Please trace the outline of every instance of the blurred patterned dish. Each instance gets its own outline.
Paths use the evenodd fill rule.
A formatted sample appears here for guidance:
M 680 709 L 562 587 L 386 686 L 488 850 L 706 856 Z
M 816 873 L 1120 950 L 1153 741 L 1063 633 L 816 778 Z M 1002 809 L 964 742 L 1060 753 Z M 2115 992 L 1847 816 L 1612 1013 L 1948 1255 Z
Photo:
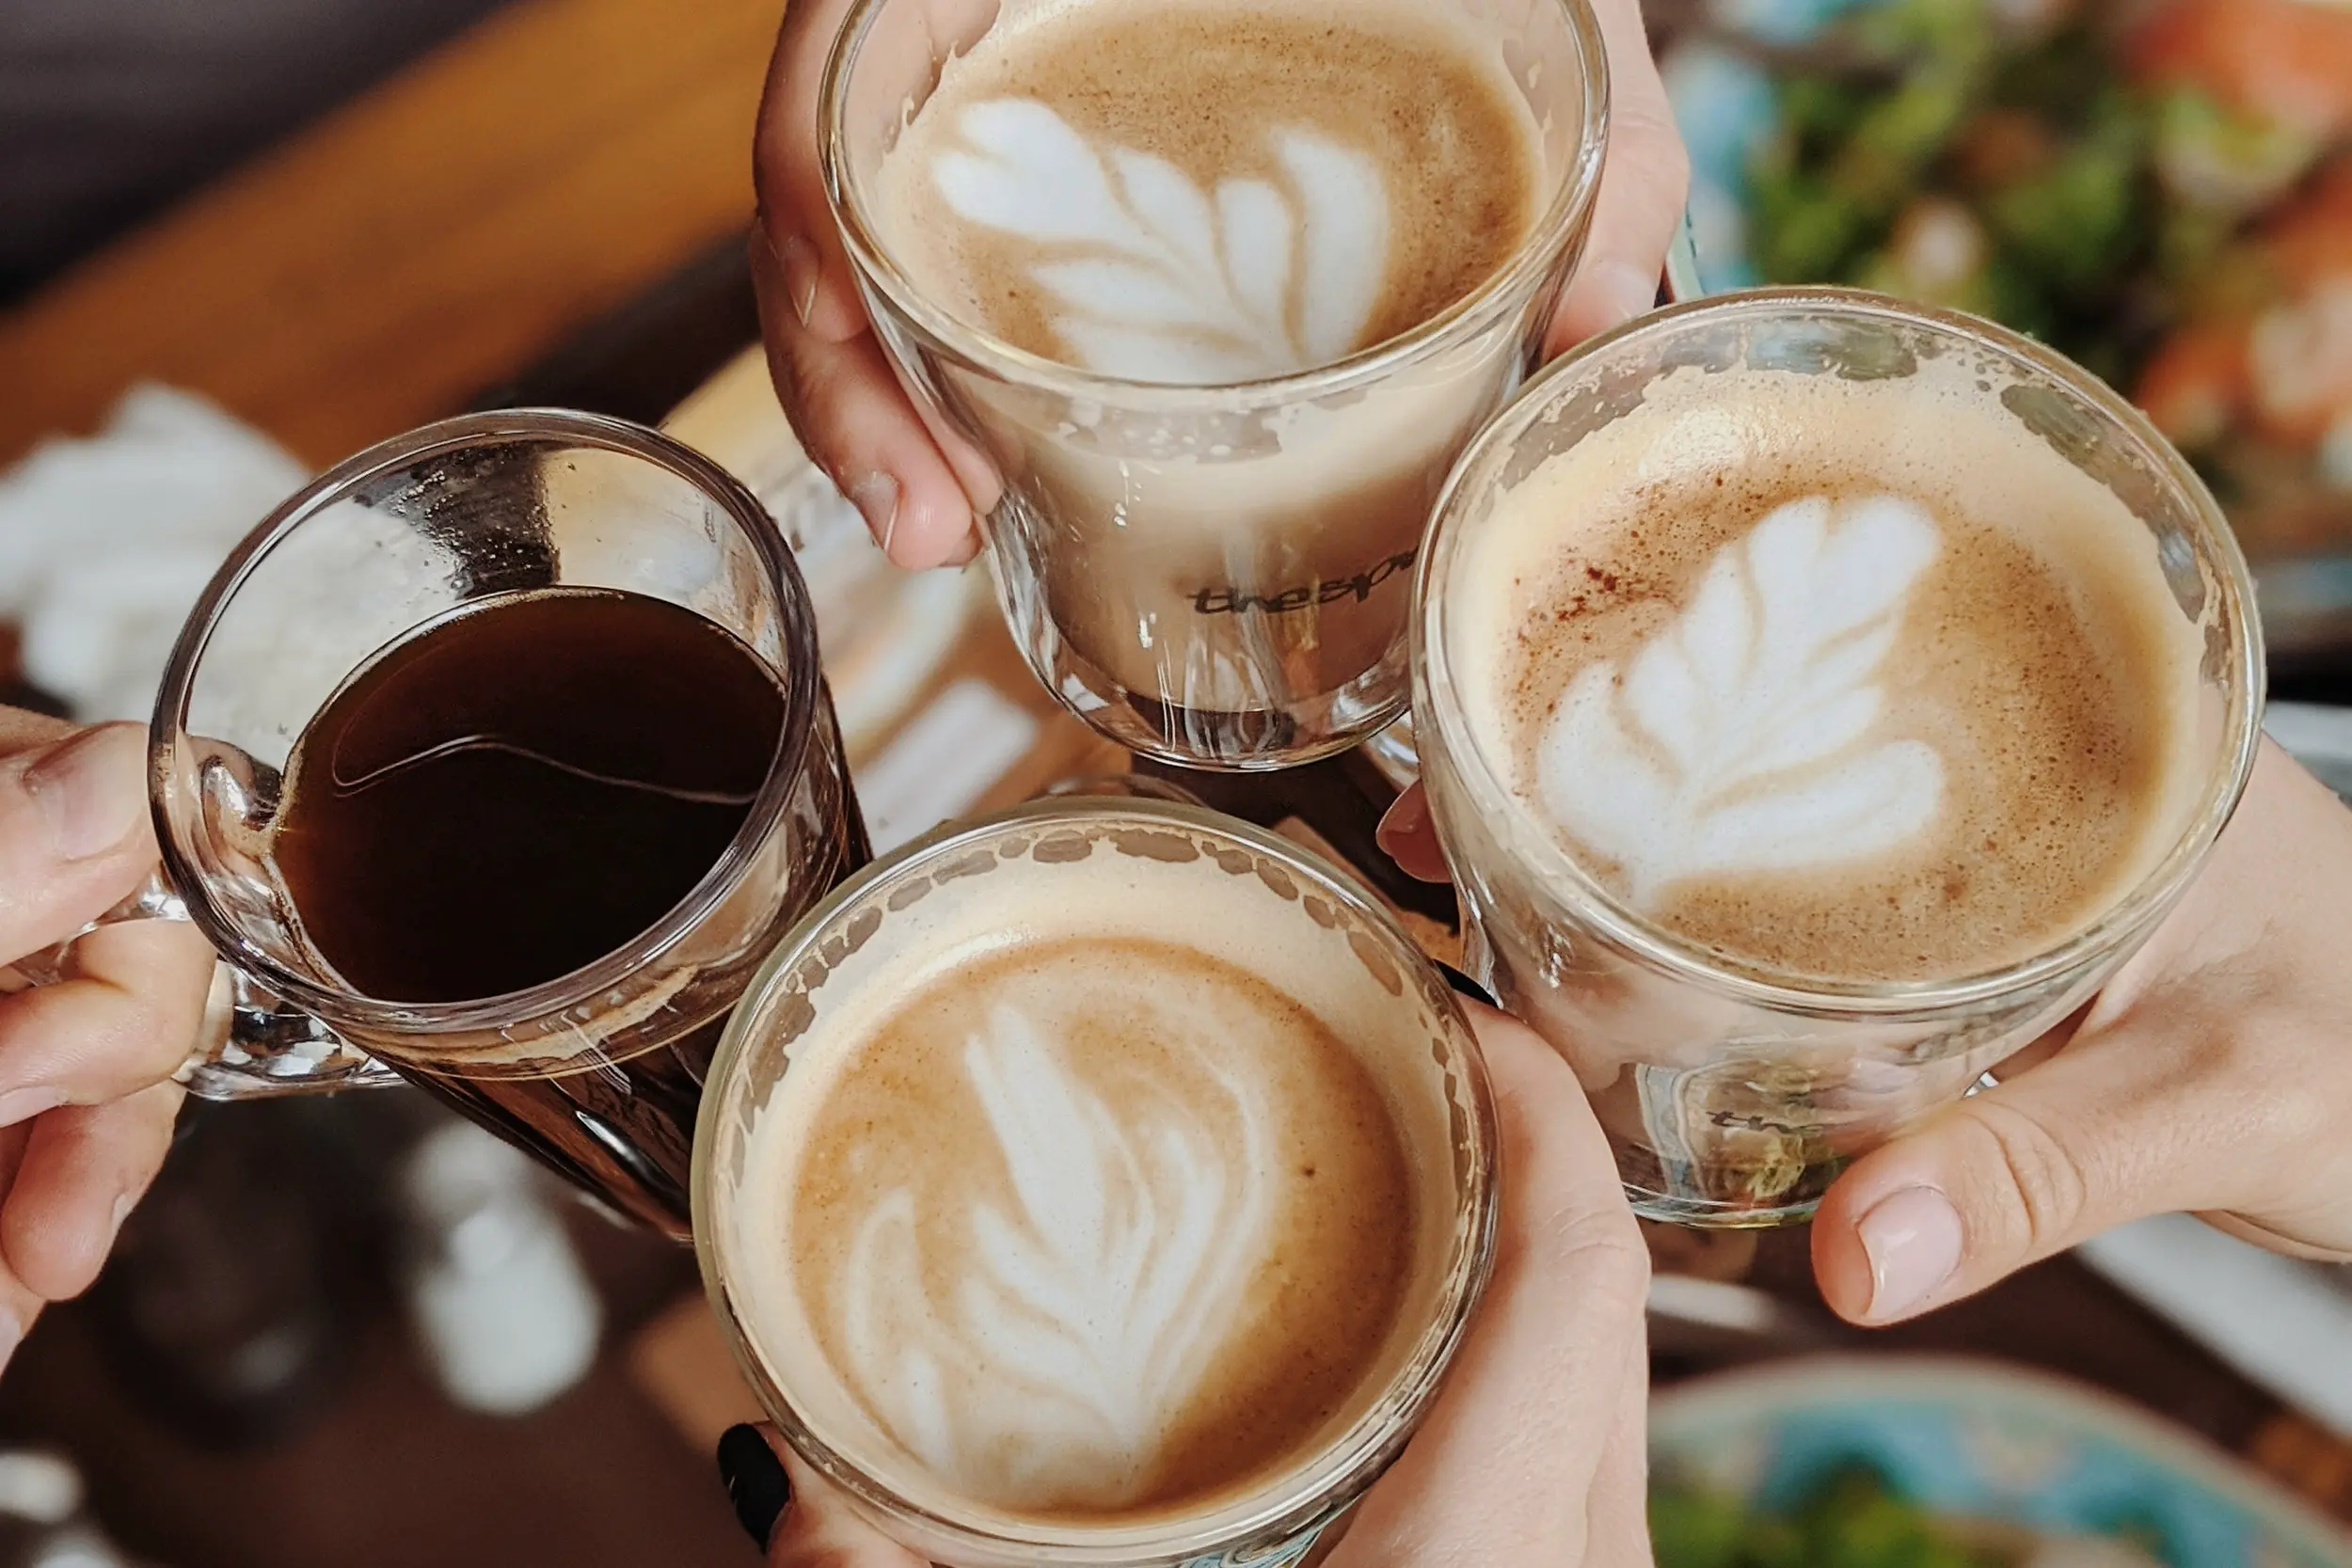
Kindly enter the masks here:
M 2266 625 L 2279 650 L 2352 649 L 2352 7 L 2340 0 L 1661 0 L 1673 35 L 1662 68 L 1693 161 L 1690 251 L 1676 269 L 1677 293 L 1768 282 L 1848 282 L 1989 315 L 2043 339 L 2131 394 L 2209 480 L 2259 567 Z
M 2352 1568 L 2352 1536 L 2199 1439 L 2102 1393 L 1993 1362 L 1841 1357 L 1787 1363 L 1698 1380 L 1662 1391 L 1652 1405 L 1652 1512 L 1661 1568 L 2062 1568 L 2153 1564 L 2163 1568 Z

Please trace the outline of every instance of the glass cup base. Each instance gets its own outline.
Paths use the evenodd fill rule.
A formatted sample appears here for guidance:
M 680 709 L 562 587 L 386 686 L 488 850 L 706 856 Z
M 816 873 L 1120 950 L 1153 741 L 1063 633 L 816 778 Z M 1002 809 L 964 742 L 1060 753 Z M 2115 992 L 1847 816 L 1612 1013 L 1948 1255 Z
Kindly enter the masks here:
M 1264 772 L 1292 768 L 1348 752 L 1389 726 L 1406 709 L 1408 693 L 1391 659 L 1335 690 L 1291 703 L 1238 709 L 1179 705 L 1155 690 L 1134 689 L 1078 654 L 1041 615 L 1025 617 L 1012 605 L 1007 618 L 1025 662 L 1041 683 L 1091 729 L 1139 755 L 1183 768 L 1217 772 Z
M 1420 777 L 1420 759 L 1414 736 L 1412 715 L 1408 710 L 1363 742 L 1363 751 L 1375 768 L 1391 786 L 1401 793 L 1418 782 Z
M 1690 1229 L 1711 1230 L 1759 1230 L 1784 1228 L 1810 1223 L 1820 1202 L 1818 1196 L 1767 1207 L 1740 1206 L 1655 1193 L 1628 1182 L 1622 1186 L 1629 1207 L 1639 1218 Z

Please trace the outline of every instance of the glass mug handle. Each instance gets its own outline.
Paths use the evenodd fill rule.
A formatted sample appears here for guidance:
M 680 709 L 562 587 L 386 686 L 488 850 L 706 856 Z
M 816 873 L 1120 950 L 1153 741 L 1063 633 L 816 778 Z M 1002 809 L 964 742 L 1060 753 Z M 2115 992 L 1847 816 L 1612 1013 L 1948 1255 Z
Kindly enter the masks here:
M 172 1076 L 197 1097 L 213 1101 L 230 1101 L 388 1085 L 401 1081 L 394 1072 L 340 1037 L 321 1021 L 283 1001 L 246 974 L 224 961 L 216 963 L 203 1021 L 191 1053 Z M 103 926 L 144 920 L 189 920 L 184 901 L 157 873 L 128 897 L 67 940 L 0 967 L 0 993 L 18 988 L 5 984 L 12 976 L 24 986 L 50 985 L 67 977 L 68 956 L 74 942 Z

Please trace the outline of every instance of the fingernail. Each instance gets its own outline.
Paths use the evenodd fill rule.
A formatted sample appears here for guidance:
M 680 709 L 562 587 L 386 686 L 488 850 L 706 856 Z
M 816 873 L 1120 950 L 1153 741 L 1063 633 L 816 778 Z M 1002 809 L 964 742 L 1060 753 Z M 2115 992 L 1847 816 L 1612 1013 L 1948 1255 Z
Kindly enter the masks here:
M 1960 1265 L 1963 1239 L 1961 1218 L 1947 1198 L 1931 1187 L 1919 1186 L 1901 1189 L 1872 1207 L 1858 1223 L 1857 1231 L 1872 1272 L 1872 1292 L 1868 1317 L 1881 1323 L 1904 1316 L 1925 1304 L 1950 1279 Z
M 783 1466 L 759 1431 L 754 1425 L 738 1423 L 723 1433 L 717 1449 L 717 1461 L 722 1479 L 739 1522 L 761 1551 L 767 1551 L 777 1523 L 790 1500 L 790 1484 Z
M 789 301 L 799 322 L 804 326 L 809 323 L 822 275 L 821 261 L 810 242 L 796 233 L 786 237 L 778 248 L 778 256 Z
M 875 471 L 857 481 L 848 491 L 848 496 L 866 520 L 872 535 L 882 549 L 887 554 L 894 534 L 899 499 L 899 488 L 894 477 L 886 472 Z
M 143 742 L 136 728 L 110 725 L 82 732 L 36 759 L 24 772 L 22 784 L 42 815 L 56 853 L 65 861 L 77 861 L 114 847 L 135 829 L 148 807 Z
M 1437 966 L 1449 986 L 1459 994 L 1480 1002 L 1489 1006 L 1495 1006 L 1499 1005 L 1491 992 L 1462 971 L 1439 961 Z
M 1656 308 L 1661 280 L 1655 274 L 1645 273 L 1623 261 L 1612 260 L 1596 264 L 1588 288 L 1613 327 Z
M 9 1127 L 64 1104 L 67 1097 L 62 1090 L 47 1085 L 30 1085 L 0 1094 L 0 1128 Z
M 1397 857 L 1397 846 L 1418 838 L 1426 831 L 1429 819 L 1426 792 L 1414 791 L 1403 796 L 1389 809 L 1375 828 L 1375 844 L 1393 859 Z
M 7 1307 L 0 1307 L 0 1369 L 5 1369 L 24 1338 L 24 1329 L 16 1315 Z
M 117 1195 L 112 1207 L 109 1227 L 109 1251 L 114 1238 L 119 1237 L 123 1224 L 136 1203 L 136 1195 L 128 1192 Z

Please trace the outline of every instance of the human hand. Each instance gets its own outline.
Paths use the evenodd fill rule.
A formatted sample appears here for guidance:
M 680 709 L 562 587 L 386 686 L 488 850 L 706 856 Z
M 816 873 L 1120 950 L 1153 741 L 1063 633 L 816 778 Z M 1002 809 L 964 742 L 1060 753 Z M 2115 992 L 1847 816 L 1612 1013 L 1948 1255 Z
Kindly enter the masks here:
M 60 983 L 0 996 L 0 1366 L 6 1363 L 45 1303 L 75 1296 L 94 1279 L 122 1221 L 162 1164 L 183 1092 L 168 1078 L 184 1059 L 201 1020 L 215 958 L 199 934 L 183 923 L 158 921 L 107 926 L 75 942 L 70 975 Z M 0 966 L 64 940 L 135 892 L 153 869 L 157 855 L 148 806 L 144 734 L 135 725 L 85 729 L 0 706 Z
M 1525 1026 L 1492 1009 L 1470 1006 L 1497 1096 L 1502 1187 L 1495 1273 L 1438 1397 L 1401 1457 L 1355 1510 L 1327 1568 L 1481 1568 L 1493 1563 L 1542 1562 L 1559 1568 L 1647 1568 L 1645 1316 L 1649 1257 L 1622 1195 L 1609 1150 L 1571 1070 Z M 879 1534 L 766 1427 L 737 1426 L 720 1443 L 719 1465 L 739 1515 L 777 1568 L 921 1568 L 921 1559 Z
M 1409 876 L 1425 882 L 1439 883 L 1451 881 L 1451 873 L 1433 822 L 1424 786 L 1417 780 L 1387 809 L 1375 830 L 1375 844 Z
M 1995 1069 L 2002 1086 L 1958 1102 L 1854 1164 L 1828 1191 L 1812 1225 L 1814 1270 L 1828 1305 L 1856 1323 L 1889 1323 L 1969 1294 L 2105 1229 L 2154 1213 L 2192 1211 L 2226 1230 L 2287 1254 L 2352 1261 L 2352 810 L 2266 740 L 2242 803 L 2178 908 L 2085 1009 Z M 1446 879 L 1445 864 L 1418 786 L 1382 821 L 1379 841 L 1405 870 L 1429 880 Z
M 1973 1292 L 2104 1229 L 2153 1213 L 2191 1211 L 2232 1232 L 2290 1255 L 2352 1260 L 2352 812 L 2274 745 L 2265 741 L 2243 802 L 2180 905 L 2082 1013 L 1995 1070 L 2001 1086 L 1955 1104 L 1856 1164 L 1831 1187 L 1813 1224 L 1815 1274 L 1831 1307 L 1854 1323 L 1896 1322 Z
M 769 76 L 754 150 L 760 214 L 751 241 L 751 260 L 769 361 L 778 395 L 805 451 L 855 504 L 891 560 L 909 568 L 967 562 L 979 546 L 976 520 L 995 506 L 1000 486 L 985 458 L 907 397 L 871 331 L 821 185 L 817 100 L 827 55 L 852 0 L 795 0 L 787 7 Z M 1604 39 L 1611 87 L 1610 139 L 1587 250 L 1547 337 L 1548 354 L 1618 324 L 1652 306 L 1670 241 L 1683 212 L 1689 167 L 1643 27 L 1638 0 L 1593 0 Z

